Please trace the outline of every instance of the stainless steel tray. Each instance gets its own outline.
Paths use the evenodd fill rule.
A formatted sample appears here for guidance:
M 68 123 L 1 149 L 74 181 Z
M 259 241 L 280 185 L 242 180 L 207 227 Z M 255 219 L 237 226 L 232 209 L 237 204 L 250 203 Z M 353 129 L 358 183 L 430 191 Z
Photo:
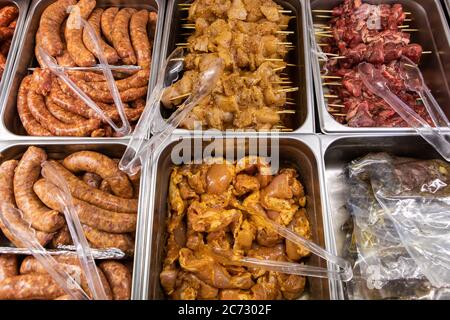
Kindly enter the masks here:
M 29 146 L 33 145 L 45 149 L 50 159 L 62 159 L 69 154 L 75 152 L 83 150 L 88 150 L 97 151 L 114 158 L 120 158 L 125 150 L 127 145 L 128 141 L 124 139 L 80 139 L 80 141 L 64 141 L 55 139 L 53 140 L 41 141 L 31 140 L 17 141 L 13 143 L 5 142 L 0 142 L 0 163 L 7 160 L 14 159 L 19 159 Z M 140 255 L 144 248 L 139 245 L 141 243 L 138 239 L 144 238 L 145 225 L 144 225 L 148 211 L 143 210 L 144 205 L 149 202 L 143 191 L 147 174 L 145 169 L 143 169 L 141 175 L 139 200 L 138 217 L 136 233 L 136 241 L 134 261 L 133 282 L 133 286 L 140 286 L 139 282 L 140 278 L 139 273 L 135 270 L 139 270 L 137 263 L 136 257 Z M 8 241 L 2 236 L 0 236 L 0 246 L 5 247 L 10 245 Z M 132 294 L 132 299 L 140 299 L 140 297 Z M 109 254 L 117 254 L 111 251 Z
M 295 31 L 295 35 L 289 37 L 289 41 L 292 41 L 296 46 L 295 54 L 290 57 L 290 63 L 296 63 L 298 68 L 290 67 L 288 71 L 296 86 L 300 88 L 295 97 L 297 112 L 293 121 L 293 125 L 294 133 L 314 133 L 315 128 L 314 111 L 312 95 L 313 95 L 312 79 L 310 67 L 309 48 L 308 34 L 306 28 L 306 19 L 304 1 L 290 0 L 273 0 L 277 3 L 287 9 L 292 11 L 296 18 L 292 20 L 289 29 Z M 185 42 L 186 37 L 180 35 L 186 32 L 181 27 L 181 23 L 180 19 L 186 17 L 186 11 L 180 11 L 179 3 L 191 3 L 191 0 L 168 0 L 163 39 L 161 44 L 160 65 L 162 65 L 164 61 L 176 47 L 176 43 Z M 166 118 L 171 114 L 161 106 L 160 109 L 160 116 Z M 176 129 L 175 134 L 182 134 L 188 131 L 181 129 Z
M 10 80 L 4 90 L 4 97 L 0 117 L 0 134 L 7 139 L 12 140 L 40 140 L 38 141 L 57 139 L 76 140 L 80 138 L 66 137 L 33 137 L 27 135 L 21 123 L 17 113 L 16 104 L 18 89 L 22 80 L 28 73 L 28 68 L 36 65 L 34 53 L 35 39 L 35 35 L 37 31 L 42 13 L 48 5 L 55 1 L 51 0 L 35 0 L 30 8 L 24 27 L 20 30 L 21 36 L 15 52 L 17 55 L 16 61 L 10 73 Z M 110 6 L 144 8 L 150 10 L 157 11 L 159 17 L 155 34 L 155 40 L 153 46 L 153 53 L 150 80 L 148 92 L 149 95 L 154 86 L 156 77 L 159 67 L 160 42 L 162 37 L 163 23 L 165 12 L 165 2 L 161 0 L 97 0 L 97 7 L 106 7 Z
M 155 159 L 151 175 L 145 177 L 146 184 L 141 192 L 150 196 L 146 205 L 140 209 L 149 212 L 146 223 L 148 227 L 143 238 L 136 239 L 136 247 L 143 250 L 136 252 L 135 269 L 136 278 L 133 295 L 145 299 L 163 299 L 164 295 L 159 283 L 159 275 L 162 265 L 163 252 L 165 245 L 168 187 L 171 169 L 174 165 L 171 158 L 171 153 L 178 144 L 182 136 L 174 136 L 171 141 L 162 146 L 159 152 L 155 154 Z M 312 135 L 282 137 L 279 142 L 280 164 L 289 164 L 298 169 L 308 197 L 308 213 L 311 220 L 314 241 L 331 252 L 335 252 L 334 240 L 329 237 L 329 230 L 330 224 L 322 200 L 324 196 L 322 164 L 319 137 Z M 309 278 L 309 289 L 304 298 L 321 299 L 335 299 L 339 297 L 336 289 L 338 284 L 334 282 L 316 278 Z M 223 147 L 224 155 L 231 153 L 234 157 L 241 152 L 245 155 L 248 151 L 248 143 L 255 138 L 234 137 L 215 141 L 216 145 Z M 188 148 L 196 145 L 201 146 L 202 150 L 210 143 L 205 140 L 186 138 L 183 143 L 187 144 Z M 308 262 L 318 266 L 325 266 L 326 262 L 313 255 Z M 193 155 L 190 159 L 202 159 Z M 141 269 L 136 269 L 137 265 Z
M 411 157 L 421 159 L 442 159 L 437 152 L 419 136 L 406 134 L 399 135 L 385 134 L 380 134 L 376 135 L 362 135 L 356 136 L 352 135 L 330 136 L 321 135 L 321 140 L 324 163 L 325 184 L 326 194 L 326 204 L 331 225 L 330 236 L 335 239 L 337 252 L 339 255 L 343 255 L 343 248 L 345 237 L 345 233 L 342 229 L 342 227 L 349 217 L 346 207 L 348 192 L 345 181 L 344 169 L 347 164 L 356 159 L 372 152 L 388 152 L 397 156 Z M 341 298 L 347 298 L 344 285 L 340 284 L 340 290 Z
M 450 100 L 450 64 L 447 63 L 450 52 L 450 34 L 443 9 L 438 0 L 369 0 L 364 2 L 376 4 L 383 3 L 391 4 L 398 3 L 403 5 L 405 10 L 412 13 L 409 17 L 414 20 L 408 23 L 409 27 L 419 29 L 419 31 L 412 33 L 412 42 L 418 43 L 422 45 L 426 51 L 432 51 L 432 54 L 424 55 L 421 62 L 420 67 L 426 82 L 439 103 L 443 107 L 446 114 L 450 117 L 450 107 L 448 103 Z M 324 90 L 320 76 L 320 67 L 317 55 L 311 52 L 311 56 L 316 94 L 316 99 L 321 129 L 323 133 L 329 134 L 344 133 L 400 133 L 415 132 L 410 128 L 352 128 L 341 124 L 334 120 L 327 110 L 326 99 L 323 98 Z M 307 0 L 310 4 L 310 9 L 331 9 L 342 2 L 341 0 Z M 327 19 L 314 18 L 313 14 L 313 23 L 326 23 Z
M 26 21 L 27 13 L 29 5 L 29 1 L 25 0 L 0 0 L 0 8 L 6 5 L 15 5 L 19 10 L 19 16 L 17 20 L 16 30 L 15 30 L 10 49 L 8 55 L 6 63 L 4 72 L 2 78 L 0 82 L 0 105 L 3 105 L 4 96 L 5 89 L 8 85 L 10 81 L 11 74 L 11 70 L 14 68 L 18 46 L 18 42 L 19 43 L 22 36 L 22 30 Z

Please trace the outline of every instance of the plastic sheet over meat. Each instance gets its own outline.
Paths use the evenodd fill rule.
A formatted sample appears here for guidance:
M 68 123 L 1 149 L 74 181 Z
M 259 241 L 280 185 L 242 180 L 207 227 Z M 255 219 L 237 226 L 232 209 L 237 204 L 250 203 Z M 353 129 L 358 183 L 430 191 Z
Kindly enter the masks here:
M 385 153 L 368 155 L 351 163 L 347 168 L 348 180 L 350 187 L 348 208 L 353 218 L 353 234 L 349 251 L 356 251 L 355 262 L 355 271 L 359 271 L 362 281 L 354 284 L 352 294 L 359 298 L 370 298 L 377 294 L 371 289 L 378 289 L 381 297 L 388 298 L 421 297 L 430 298 L 448 298 L 450 290 L 450 235 L 448 231 L 450 223 L 450 164 L 440 160 L 420 160 L 393 157 Z

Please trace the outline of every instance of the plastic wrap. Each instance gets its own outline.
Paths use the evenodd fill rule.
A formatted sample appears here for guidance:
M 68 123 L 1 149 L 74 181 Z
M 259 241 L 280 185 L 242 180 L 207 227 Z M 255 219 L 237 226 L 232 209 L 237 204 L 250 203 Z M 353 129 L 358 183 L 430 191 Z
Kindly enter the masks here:
M 77 252 L 83 272 L 86 277 L 89 288 L 95 300 L 107 300 L 106 294 L 97 269 L 90 247 L 84 234 L 83 228 L 79 219 L 75 208 L 73 204 L 72 197 L 68 186 L 64 178 L 59 175 L 57 170 L 48 162 L 44 162 L 42 165 L 42 176 L 49 182 L 55 185 L 58 189 L 58 193 L 53 195 L 58 202 L 64 207 L 64 214 L 67 225 Z
M 448 231 L 450 226 L 450 164 L 440 160 L 418 160 L 393 157 L 384 153 L 379 154 L 371 154 L 350 164 L 348 168 L 348 180 L 350 188 L 348 207 L 353 219 L 354 225 L 352 242 L 356 250 L 356 258 L 355 267 L 368 289 L 388 290 L 393 297 L 414 296 L 409 290 L 424 288 L 442 293 L 450 289 L 450 235 Z

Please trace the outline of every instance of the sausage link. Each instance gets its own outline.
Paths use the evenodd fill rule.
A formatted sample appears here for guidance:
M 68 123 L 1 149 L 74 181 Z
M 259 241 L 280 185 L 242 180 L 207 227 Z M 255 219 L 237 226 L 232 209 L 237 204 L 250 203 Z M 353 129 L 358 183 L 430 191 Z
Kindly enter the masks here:
M 117 212 L 130 213 L 136 213 L 138 206 L 138 199 L 127 199 L 108 194 L 91 187 L 74 175 L 63 166 L 56 162 L 57 161 L 49 160 L 55 167 L 58 172 L 66 181 L 72 194 L 74 197 L 106 210 Z
M 90 292 L 88 283 L 84 273 L 83 273 L 78 257 L 75 255 L 60 255 L 58 256 L 54 256 L 54 259 L 60 264 L 62 264 L 63 269 L 70 274 L 76 273 L 76 274 L 80 275 L 80 279 L 74 279 L 80 281 L 80 285 L 83 290 L 90 296 L 92 296 Z M 20 274 L 24 275 L 31 274 L 47 274 L 47 270 L 43 267 L 41 263 L 31 256 L 27 256 L 23 261 L 20 268 Z M 106 277 L 101 269 L 97 267 L 98 272 L 105 291 L 106 296 L 108 300 L 112 300 L 112 291 L 110 286 Z
M 148 34 L 147 33 L 147 27 L 149 16 L 148 11 L 144 9 L 132 15 L 130 23 L 130 34 L 133 47 L 136 54 L 137 60 L 137 64 L 143 68 L 143 69 L 150 68 L 151 62 L 151 48 Z
M 55 118 L 48 110 L 44 101 L 44 97 L 31 90 L 28 93 L 28 97 L 27 101 L 31 113 L 36 120 L 55 136 L 73 136 L 78 137 L 89 136 L 91 132 L 100 127 L 101 122 L 97 119 L 89 119 L 75 123 L 64 123 Z
M 52 300 L 65 300 L 69 301 L 72 300 L 71 296 L 69 295 L 64 295 L 59 297 L 55 299 Z
M 62 24 L 64 20 L 68 15 L 68 11 L 69 7 L 76 4 L 78 2 L 75 0 L 58 0 L 52 4 L 47 7 L 42 14 L 39 27 L 40 33 L 41 38 L 39 43 L 50 55 L 55 56 L 59 56 L 63 53 L 64 47 L 60 34 L 57 30 L 60 30 Z
M 110 185 L 112 190 L 115 195 L 125 198 L 133 198 L 133 189 L 130 181 L 124 172 L 120 171 L 116 163 L 111 159 L 103 154 L 91 151 L 80 151 L 72 154 L 65 158 L 63 164 L 66 168 L 75 173 L 78 173 L 83 171 L 88 172 L 92 172 L 102 177 Z
M 76 85 L 83 91 L 93 100 L 98 102 L 107 103 L 114 103 L 113 97 L 109 91 L 104 91 L 98 90 L 94 88 L 88 83 L 82 80 L 78 79 L 73 79 Z M 120 92 L 120 97 L 123 102 L 129 102 L 146 96 L 148 90 L 147 86 L 136 88 L 131 88 L 127 90 Z M 60 81 L 59 82 L 60 86 L 63 91 L 67 94 L 68 93 L 66 88 L 67 86 Z
M 9 26 L 17 18 L 19 14 L 19 9 L 15 6 L 6 6 L 0 9 L 0 27 L 4 27 Z
M 77 199 L 73 199 L 73 204 L 81 222 L 99 230 L 111 233 L 120 233 L 135 232 L 136 228 L 137 217 L 135 214 L 121 213 L 108 211 L 91 205 L 83 201 Z M 55 199 L 53 195 L 58 193 L 59 189 L 54 185 L 43 179 L 41 179 L 34 184 L 34 191 L 45 204 L 51 208 L 60 212 L 63 212 L 65 206 Z
M 0 254 L 0 282 L 6 278 L 9 277 L 13 276 L 18 275 L 18 264 L 17 255 L 7 254 Z
M 119 11 L 120 10 L 116 7 L 110 7 L 103 12 L 101 18 L 101 26 L 102 32 L 105 37 L 110 44 L 113 44 L 112 38 L 112 34 L 113 24 L 115 17 Z
M 119 262 L 111 260 L 100 263 L 99 267 L 105 275 L 111 287 L 113 295 L 113 300 L 130 300 L 131 296 L 131 289 L 132 279 L 131 274 L 126 266 Z
M 101 74 L 99 74 L 94 72 L 86 71 L 70 71 L 66 72 L 68 73 L 70 77 L 79 79 L 87 82 L 91 82 L 98 81 L 98 82 L 105 81 L 105 77 Z
M 94 173 L 90 172 L 86 172 L 83 176 L 82 179 L 85 183 L 94 188 L 96 188 L 98 189 L 102 181 L 102 178 L 98 175 Z
M 149 18 L 150 30 L 149 37 L 154 43 L 154 39 L 156 31 L 158 16 L 157 12 L 152 12 L 154 11 L 150 12 L 149 13 Z
M 45 99 L 47 108 L 51 115 L 63 123 L 68 124 L 72 124 L 76 123 L 77 124 L 81 122 L 86 121 L 86 119 L 79 115 L 68 111 L 52 101 L 50 97 L 47 96 Z
M 0 53 L 5 57 L 7 57 L 9 53 L 10 48 L 11 48 L 12 41 L 11 39 L 7 39 L 1 46 L 0 49 Z
M 7 278 L 0 282 L 0 300 L 51 300 L 56 298 L 65 294 L 64 290 L 58 286 L 51 276 L 46 274 L 30 274 L 26 275 L 18 275 Z
M 13 182 L 16 168 L 18 164 L 17 160 L 4 161 L 0 166 L 0 197 L 4 203 L 16 208 L 16 204 L 14 194 L 14 189 Z M 5 210 L 3 213 L 5 217 L 13 226 L 16 230 L 26 232 L 29 228 L 29 224 L 22 219 L 16 211 Z M 25 247 L 23 243 L 11 233 L 7 227 L 0 222 L 0 228 L 7 239 L 17 247 Z M 40 244 L 44 246 L 51 240 L 52 236 L 51 234 L 35 231 L 36 238 Z
M 137 61 L 135 53 L 132 46 L 130 38 L 129 25 L 131 17 L 136 11 L 136 9 L 129 8 L 125 8 L 120 10 L 117 14 L 114 19 L 112 33 L 112 40 L 114 47 L 125 64 L 130 65 L 135 65 Z
M 56 248 L 60 246 L 72 245 L 73 243 L 67 224 L 66 224 L 56 233 L 51 242 L 51 247 Z
M 47 159 L 47 155 L 44 150 L 33 146 L 32 146 L 27 149 L 15 170 L 14 181 L 14 193 L 17 205 L 22 211 L 26 220 L 31 222 L 31 226 L 36 229 L 41 231 L 50 233 L 59 229 L 64 225 L 64 221 L 63 217 L 59 215 L 57 211 L 51 210 L 44 206 L 33 191 L 33 185 L 40 175 L 41 165 Z
M 124 91 L 128 90 L 132 88 L 137 88 L 145 86 L 148 84 L 150 74 L 150 70 L 148 68 L 139 71 L 133 75 L 127 78 L 116 81 L 116 84 L 119 91 Z M 105 91 L 109 91 L 108 83 L 104 79 L 100 82 L 89 82 L 89 85 L 93 88 L 97 90 Z
M 31 80 L 31 75 L 23 79 L 19 89 L 17 101 L 17 110 L 21 121 L 23 126 L 28 134 L 32 136 L 51 136 L 51 133 L 40 124 L 32 115 L 28 107 L 27 98 Z
M 116 234 L 104 232 L 86 225 L 82 225 L 87 239 L 95 248 L 116 248 L 124 252 L 129 255 L 133 255 L 134 251 L 134 241 L 129 234 Z
M 12 39 L 13 35 L 14 35 L 15 29 L 14 28 L 6 27 L 0 27 L 0 41 L 5 41 L 11 39 Z
M 85 67 L 93 66 L 96 62 L 94 55 L 86 48 L 83 42 L 83 28 L 80 19 L 81 18 L 86 20 L 94 9 L 96 5 L 96 0 L 80 0 L 77 5 L 73 6 L 71 11 L 67 20 L 67 25 L 65 31 L 65 37 L 67 44 L 67 50 L 72 58 L 78 66 Z
M 100 8 L 98 8 L 93 11 L 88 20 L 88 21 L 95 31 L 98 36 L 100 40 L 99 44 L 101 47 L 106 59 L 109 64 L 116 64 L 120 59 L 117 52 L 114 48 L 110 46 L 101 38 L 100 31 L 100 22 L 103 11 L 104 10 Z M 96 47 L 93 41 L 89 35 L 86 28 L 83 32 L 83 41 L 87 49 L 98 58 L 99 56 L 99 52 L 97 52 Z
M 103 180 L 100 185 L 99 189 L 104 192 L 109 194 L 113 194 L 113 192 L 110 185 L 109 185 L 107 181 Z

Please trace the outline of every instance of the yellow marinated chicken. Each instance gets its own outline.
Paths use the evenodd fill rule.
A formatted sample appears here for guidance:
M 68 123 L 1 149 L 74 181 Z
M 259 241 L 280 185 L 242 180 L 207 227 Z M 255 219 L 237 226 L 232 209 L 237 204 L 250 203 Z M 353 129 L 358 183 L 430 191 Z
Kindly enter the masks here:
M 184 59 L 184 76 L 171 86 L 165 89 L 162 99 L 163 106 L 168 109 L 177 109 L 196 87 L 201 73 L 208 69 L 212 60 L 222 59 L 225 67 L 212 93 L 199 102 L 181 124 L 181 128 L 191 130 L 199 128 L 224 130 L 233 129 L 254 129 L 260 131 L 278 130 L 289 126 L 292 121 L 283 111 L 288 103 L 287 97 L 293 84 L 289 79 L 280 75 L 287 66 L 285 59 L 292 46 L 288 46 L 286 30 L 291 17 L 281 14 L 281 7 L 271 0 L 196 0 L 189 8 L 188 23 L 196 30 L 186 39 L 187 54 Z
M 306 239 L 311 239 L 311 230 L 305 207 L 306 203 L 305 192 L 295 169 L 288 168 L 272 174 L 270 166 L 262 158 L 250 156 L 231 164 L 222 159 L 214 159 L 206 161 L 202 164 L 191 164 L 174 167 L 170 177 L 169 190 L 169 212 L 167 224 L 167 238 L 165 256 L 160 277 L 161 285 L 169 298 L 174 299 L 296 299 L 304 292 L 306 277 L 283 274 L 258 268 L 243 267 L 238 260 L 246 256 L 258 259 L 291 262 L 300 262 L 310 254 L 308 250 L 292 243 L 277 234 L 266 220 L 270 219 L 289 228 Z

